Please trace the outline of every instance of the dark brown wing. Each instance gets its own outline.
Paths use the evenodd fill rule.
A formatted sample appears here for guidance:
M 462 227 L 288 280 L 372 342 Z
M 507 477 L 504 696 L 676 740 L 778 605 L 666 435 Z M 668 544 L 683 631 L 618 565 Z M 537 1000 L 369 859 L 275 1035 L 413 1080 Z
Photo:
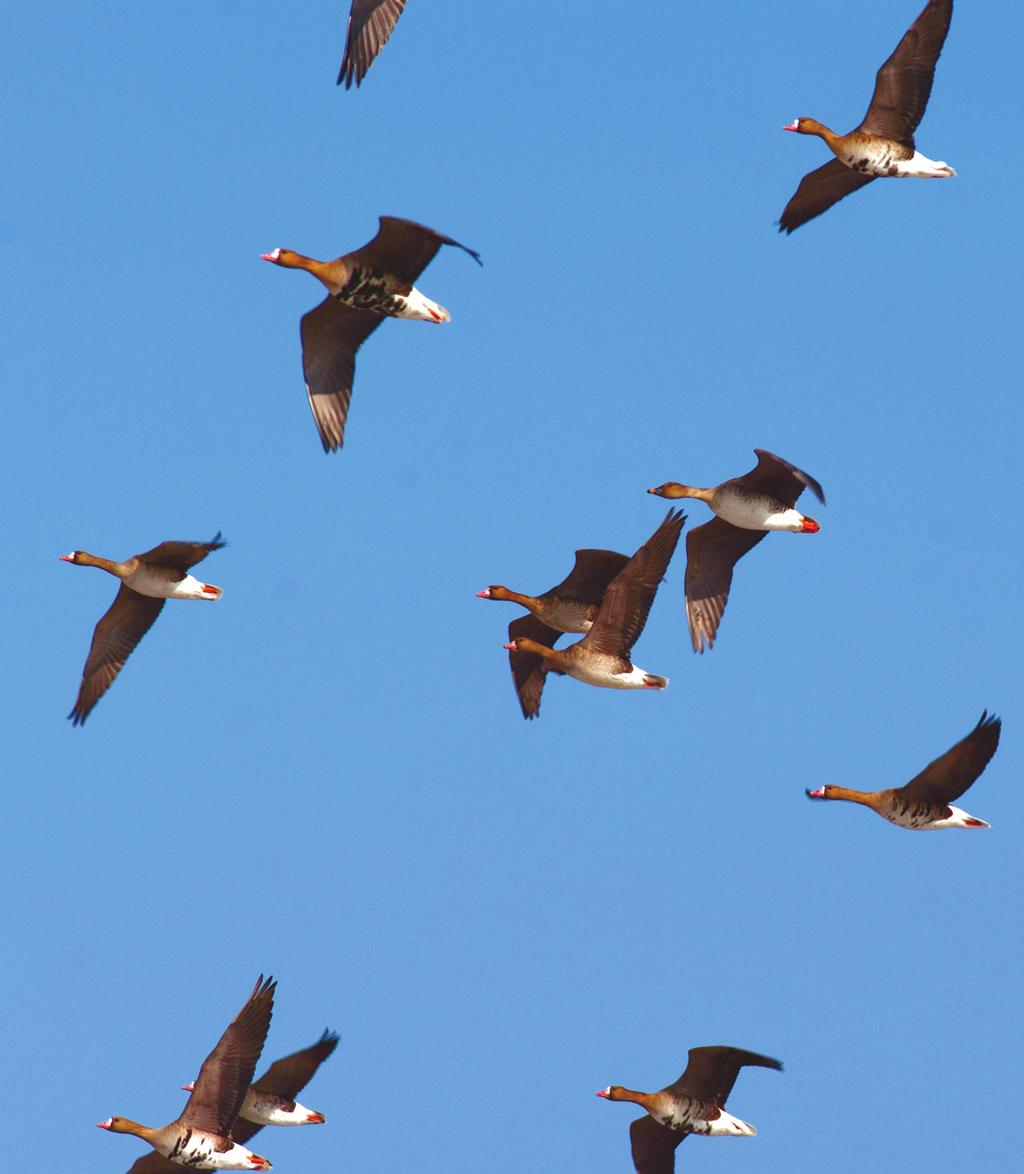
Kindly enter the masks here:
M 952 16 L 953 0 L 930 0 L 903 37 L 894 51 L 878 71 L 873 95 L 865 118 L 857 129 L 902 143 L 914 149 L 914 132 L 924 114 L 932 87 L 936 63 L 944 44 Z
M 312 1078 L 320 1065 L 333 1053 L 338 1041 L 338 1034 L 326 1031 L 316 1044 L 274 1062 L 270 1067 L 252 1086 L 257 1091 L 293 1100 Z M 239 1117 L 232 1129 L 232 1139 L 241 1144 L 245 1144 L 261 1129 L 261 1125 Z
M 613 551 L 584 549 L 575 551 L 575 564 L 570 574 L 547 594 L 555 594 L 588 603 L 600 603 L 610 583 L 629 561 L 629 557 Z
M 482 265 L 479 253 L 451 238 L 413 221 L 390 216 L 379 216 L 379 231 L 371 241 L 347 257 L 357 259 L 363 264 L 413 283 L 433 259 L 442 245 L 449 245 L 461 248 Z
M 549 667 L 547 663 L 538 653 L 510 651 L 509 658 L 515 688 L 525 719 L 538 717 L 541 696 Z M 522 638 L 530 638 L 549 647 L 553 647 L 561 633 L 547 626 L 530 613 L 511 622 L 508 629 L 509 642 Z
M 685 576 L 686 609 L 693 649 L 700 653 L 712 647 L 728 599 L 735 563 L 763 539 L 768 532 L 741 529 L 716 517 L 688 533 L 686 545 L 687 561 Z
M 178 1121 L 193 1128 L 206 1130 L 219 1136 L 230 1136 L 250 1084 L 269 1028 L 276 984 L 270 977 L 264 981 L 262 974 L 247 1001 L 203 1063 L 191 1095 Z
M 96 625 L 77 700 L 68 716 L 74 726 L 83 724 L 98 701 L 110 686 L 136 646 L 158 617 L 166 600 L 142 595 L 122 584 L 112 606 Z
M 633 1121 L 630 1126 L 630 1137 L 633 1163 L 638 1174 L 674 1174 L 676 1148 L 690 1133 L 670 1129 L 656 1121 L 648 1115 Z
M 334 451 L 342 445 L 354 377 L 356 352 L 369 335 L 384 321 L 384 316 L 365 310 L 350 307 L 329 295 L 324 301 L 303 316 L 300 323 L 304 377 L 309 401 L 325 452 Z
M 809 488 L 824 505 L 825 499 L 821 485 L 810 475 L 784 459 L 765 450 L 754 449 L 759 461 L 753 470 L 737 479 L 749 487 L 776 497 L 788 507 L 792 508 L 805 487 Z
M 972 732 L 931 763 L 897 792 L 910 799 L 945 805 L 951 803 L 963 794 L 981 774 L 996 751 L 1001 731 L 1001 720 L 984 712 Z
M 148 551 L 135 557 L 141 562 L 152 565 L 180 569 L 183 577 L 187 570 L 201 561 L 210 553 L 223 548 L 226 544 L 219 531 L 210 542 L 195 542 L 167 541 Z
M 688 1064 L 681 1077 L 666 1089 L 677 1095 L 712 1101 L 723 1108 L 740 1071 L 743 1066 L 759 1066 L 782 1071 L 782 1062 L 766 1056 L 727 1046 L 703 1046 L 689 1049 Z
M 348 23 L 345 49 L 337 84 L 344 84 L 348 90 L 354 81 L 358 88 L 375 58 L 391 35 L 404 9 L 406 0 L 353 0 Z
M 633 646 L 643 630 L 654 598 L 676 547 L 686 516 L 680 511 L 670 509 L 664 520 L 648 541 L 639 549 L 609 585 L 597 617 L 582 643 L 598 652 L 621 657 L 628 661 Z
M 869 183 L 876 177 L 851 169 L 834 157 L 827 163 L 804 176 L 780 217 L 778 224 L 780 232 L 791 233 L 807 222 L 825 212 L 841 199 Z

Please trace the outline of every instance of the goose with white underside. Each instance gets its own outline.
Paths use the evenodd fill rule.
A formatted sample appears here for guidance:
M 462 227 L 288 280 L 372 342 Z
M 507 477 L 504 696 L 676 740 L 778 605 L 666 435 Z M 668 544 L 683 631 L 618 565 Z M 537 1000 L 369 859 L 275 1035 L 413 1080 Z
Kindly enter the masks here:
M 835 203 L 879 177 L 908 178 L 951 178 L 957 174 L 947 163 L 931 160 L 916 150 L 914 133 L 924 114 L 931 91 L 936 63 L 943 47 L 951 21 L 953 0 L 930 0 L 877 73 L 874 92 L 867 113 L 857 129 L 841 136 L 814 119 L 801 117 L 786 125 L 783 130 L 819 136 L 836 157 L 804 177 L 780 217 L 778 230 L 788 234 L 830 208 Z
M 991 827 L 988 823 L 953 805 L 952 801 L 969 789 L 984 770 L 997 749 L 1001 730 L 1001 719 L 984 712 L 972 731 L 902 787 L 873 792 L 864 792 L 832 784 L 805 790 L 809 798 L 853 802 L 869 808 L 896 826 L 910 830 L 938 830 L 950 828 L 978 829 Z
M 107 571 L 122 582 L 113 604 L 96 625 L 76 703 L 68 716 L 74 726 L 83 724 L 96 704 L 113 682 L 129 656 L 159 615 L 167 599 L 219 601 L 223 593 L 221 588 L 198 580 L 187 572 L 211 552 L 226 546 L 219 532 L 208 543 L 169 541 L 120 563 L 79 550 L 60 556 L 61 560 L 77 565 L 95 567 Z
M 158 1128 L 147 1127 L 124 1117 L 109 1117 L 97 1126 L 114 1133 L 132 1134 L 147 1142 L 162 1157 L 179 1166 L 202 1170 L 270 1170 L 272 1163 L 235 1140 L 232 1133 L 269 1028 L 276 982 L 260 975 L 251 994 L 202 1065 L 192 1093 L 182 1113 L 168 1125 Z
M 813 477 L 784 459 L 765 450 L 754 449 L 759 461 L 753 470 L 708 489 L 668 482 L 647 492 L 670 500 L 688 497 L 704 501 L 718 517 L 688 532 L 685 584 L 686 609 L 693 651 L 702 653 L 713 646 L 728 598 L 735 564 L 771 531 L 816 533 L 821 529 L 817 521 L 795 510 L 795 503 L 806 486 L 825 504 L 823 489 Z
M 607 1100 L 633 1102 L 644 1108 L 649 1115 L 634 1121 L 630 1128 L 632 1154 L 637 1174 L 673 1174 L 675 1148 L 691 1133 L 712 1136 L 752 1136 L 757 1132 L 754 1127 L 727 1112 L 724 1107 L 742 1067 L 755 1066 L 782 1071 L 782 1062 L 766 1056 L 727 1046 L 703 1046 L 690 1048 L 686 1070 L 675 1082 L 654 1093 L 639 1092 L 618 1086 L 609 1086 L 595 1094 Z
M 452 318 L 446 309 L 422 294 L 413 284 L 444 244 L 458 247 L 482 265 L 479 253 L 423 225 L 400 218 L 381 215 L 377 235 L 364 246 L 330 261 L 320 261 L 280 247 L 261 255 L 261 259 L 286 268 L 307 270 L 325 286 L 329 296 L 300 319 L 303 368 L 307 394 L 325 453 L 342 447 L 354 378 L 356 353 L 364 341 L 389 316 L 444 324 Z
M 668 678 L 650 673 L 631 662 L 632 649 L 642 632 L 655 595 L 676 547 L 685 519 L 683 512 L 670 509 L 660 526 L 614 578 L 608 587 L 596 618 L 582 640 L 563 649 L 555 649 L 529 637 L 518 637 L 503 646 L 511 652 L 530 652 L 541 656 L 548 671 L 569 675 L 584 683 L 598 687 L 617 689 L 664 689 L 669 683 Z

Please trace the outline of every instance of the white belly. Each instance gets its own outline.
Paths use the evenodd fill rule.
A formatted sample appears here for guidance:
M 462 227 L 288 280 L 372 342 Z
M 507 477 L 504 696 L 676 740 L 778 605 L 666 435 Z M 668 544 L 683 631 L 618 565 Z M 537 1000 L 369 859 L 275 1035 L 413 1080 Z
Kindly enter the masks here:
M 235 1144 L 228 1150 L 222 1153 L 216 1152 L 214 1140 L 207 1135 L 186 1131 L 164 1156 L 174 1163 L 190 1169 L 205 1170 L 271 1170 L 271 1163 L 241 1145 Z
M 668 683 L 668 679 L 647 672 L 634 664 L 629 672 L 613 672 L 603 666 L 601 662 L 593 663 L 582 662 L 570 669 L 570 675 L 583 682 L 597 687 L 619 689 L 664 688 Z M 657 685 L 650 685 L 651 681 L 664 682 Z
M 172 582 L 143 565 L 125 579 L 126 585 L 140 594 L 156 598 L 195 599 L 216 599 L 220 597 L 220 589 L 203 583 L 190 574 L 186 574 L 183 579 Z
M 781 504 L 769 497 L 753 496 L 744 492 L 730 492 L 724 487 L 714 495 L 711 505 L 716 514 L 731 524 L 742 529 L 765 531 L 776 530 L 800 532 L 803 528 L 803 515 L 793 508 L 779 508 Z
M 931 160 L 916 150 L 910 159 L 898 161 L 895 165 L 895 177 L 934 178 L 948 178 L 953 177 L 957 174 L 948 164 Z

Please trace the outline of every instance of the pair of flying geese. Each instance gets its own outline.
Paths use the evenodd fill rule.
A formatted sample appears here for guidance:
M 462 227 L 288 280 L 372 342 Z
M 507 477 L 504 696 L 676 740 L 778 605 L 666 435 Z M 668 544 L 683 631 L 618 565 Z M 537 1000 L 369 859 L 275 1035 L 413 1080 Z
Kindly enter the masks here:
M 319 279 L 329 291 L 325 300 L 301 318 L 302 362 L 308 398 L 325 452 L 342 447 L 358 349 L 385 317 L 402 317 L 442 323 L 450 319 L 448 312 L 416 290 L 413 284 L 443 244 L 456 245 L 480 261 L 479 254 L 449 237 L 414 222 L 385 215 L 375 238 L 359 249 L 324 263 L 286 249 L 276 249 L 262 257 L 284 267 L 305 269 Z M 930 0 L 876 74 L 875 89 L 865 117 L 857 128 L 841 136 L 813 118 L 798 117 L 783 129 L 821 137 L 835 157 L 804 177 L 779 219 L 780 231 L 790 233 L 877 177 L 949 178 L 956 174 L 948 164 L 931 160 L 917 152 L 913 133 L 923 117 L 932 88 L 935 68 L 950 26 L 954 0 Z M 404 0 L 355 0 L 352 6 L 340 81 L 359 84 L 404 11 Z
M 271 1162 L 247 1148 L 246 1144 L 264 1125 L 287 1126 L 324 1123 L 325 1116 L 296 1102 L 295 1098 L 337 1046 L 338 1035 L 327 1031 L 311 1046 L 275 1061 L 257 1081 L 253 1082 L 254 1071 L 265 1042 L 271 1020 L 276 982 L 261 975 L 248 999 L 205 1060 L 195 1081 L 182 1087 L 191 1094 L 181 1114 L 166 1126 L 153 1129 L 124 1117 L 109 1117 L 97 1125 L 111 1132 L 132 1134 L 147 1142 L 156 1151 L 136 1160 L 128 1174 L 172 1174 L 183 1166 L 205 1170 L 270 1170 Z

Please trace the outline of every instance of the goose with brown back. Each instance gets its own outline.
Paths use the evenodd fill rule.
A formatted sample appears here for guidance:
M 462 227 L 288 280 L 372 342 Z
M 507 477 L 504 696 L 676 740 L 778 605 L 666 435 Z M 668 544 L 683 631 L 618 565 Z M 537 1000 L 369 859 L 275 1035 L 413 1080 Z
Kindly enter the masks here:
M 609 584 L 630 560 L 624 554 L 605 550 L 582 549 L 576 551 L 573 569 L 565 579 L 542 595 L 532 596 L 513 591 L 502 585 L 494 584 L 476 593 L 479 598 L 513 602 L 526 608 L 531 614 L 512 621 L 508 628 L 509 642 L 526 637 L 551 648 L 563 632 L 585 634 L 592 627 Z M 514 685 L 525 718 L 531 719 L 538 716 L 546 672 L 544 658 L 535 652 L 510 651 L 509 656 Z
M 687 1067 L 679 1079 L 657 1092 L 645 1093 L 611 1085 L 595 1094 L 604 1099 L 637 1103 L 650 1114 L 631 1123 L 630 1134 L 634 1165 L 639 1174 L 673 1174 L 675 1148 L 691 1133 L 707 1135 L 751 1136 L 756 1133 L 754 1127 L 727 1112 L 724 1107 L 742 1066 L 755 1066 L 781 1070 L 783 1065 L 773 1058 L 727 1046 L 703 1046 L 689 1049 Z
M 151 1128 L 122 1117 L 110 1117 L 97 1125 L 111 1132 L 132 1134 L 149 1143 L 158 1154 L 176 1165 L 202 1170 L 269 1170 L 272 1163 L 243 1146 L 232 1134 L 267 1034 L 272 1014 L 276 982 L 260 975 L 250 996 L 201 1066 L 194 1090 L 179 1117 L 162 1128 Z
M 813 799 L 844 800 L 866 806 L 896 826 L 911 830 L 938 830 L 948 828 L 989 828 L 989 824 L 952 805 L 980 776 L 997 749 L 1001 728 L 1001 720 L 984 711 L 976 727 L 964 738 L 935 760 L 904 786 L 875 792 L 864 792 L 830 784 L 805 791 Z
M 685 519 L 683 512 L 670 509 L 662 524 L 610 583 L 595 619 L 582 640 L 563 649 L 555 649 L 535 639 L 521 635 L 503 646 L 512 653 L 532 653 L 541 657 L 547 670 L 569 675 L 587 684 L 613 689 L 664 689 L 669 683 L 667 678 L 650 673 L 631 663 L 632 648 L 642 632 L 655 595 L 676 547 Z
M 803 470 L 766 450 L 754 449 L 759 463 L 747 473 L 709 489 L 668 482 L 647 492 L 667 499 L 696 498 L 705 502 L 718 517 L 690 531 L 687 540 L 687 564 L 685 580 L 686 608 L 693 650 L 700 653 L 713 646 L 728 598 L 735 564 L 772 530 L 814 534 L 820 530 L 818 522 L 793 508 L 804 488 L 808 486 L 823 504 L 825 499 L 821 485 Z
M 447 310 L 421 293 L 413 284 L 444 244 L 458 247 L 482 264 L 478 253 L 454 240 L 413 221 L 381 215 L 377 235 L 363 247 L 330 261 L 319 261 L 287 249 L 277 248 L 260 258 L 279 266 L 308 271 L 326 287 L 329 296 L 301 318 L 300 327 L 304 376 L 308 398 L 325 452 L 341 448 L 354 378 L 356 353 L 364 341 L 388 316 L 439 323 L 451 320 Z
M 813 118 L 800 117 L 785 126 L 784 130 L 821 137 L 836 157 L 804 177 L 779 219 L 779 231 L 789 233 L 830 208 L 833 204 L 879 177 L 951 178 L 957 173 L 947 163 L 934 161 L 917 152 L 913 135 L 924 114 L 932 88 L 936 62 L 942 50 L 951 21 L 953 0 L 930 0 L 877 73 L 875 89 L 867 113 L 857 128 L 841 136 Z
M 219 531 L 209 543 L 169 541 L 121 563 L 78 550 L 59 557 L 62 561 L 103 569 L 121 581 L 121 586 L 113 604 L 96 625 L 77 700 L 69 718 L 74 726 L 83 724 L 98 701 L 110 686 L 136 646 L 158 617 L 166 599 L 220 600 L 222 589 L 200 581 L 187 572 L 211 552 L 226 546 Z

